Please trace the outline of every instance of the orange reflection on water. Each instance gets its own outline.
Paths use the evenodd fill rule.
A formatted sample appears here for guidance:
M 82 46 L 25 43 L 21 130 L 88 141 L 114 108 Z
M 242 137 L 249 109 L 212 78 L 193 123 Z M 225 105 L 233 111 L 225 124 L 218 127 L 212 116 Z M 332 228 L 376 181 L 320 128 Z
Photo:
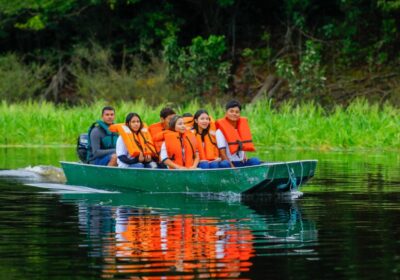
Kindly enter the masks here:
M 117 222 L 115 238 L 106 245 L 105 258 L 105 263 L 103 271 L 103 277 L 108 278 L 118 275 L 141 276 L 141 279 L 181 279 L 238 277 L 241 272 L 248 271 L 252 264 L 249 260 L 254 254 L 252 242 L 253 237 L 250 230 L 238 226 L 234 223 L 223 223 L 215 218 L 199 217 L 191 215 L 159 216 L 130 216 L 122 223 Z

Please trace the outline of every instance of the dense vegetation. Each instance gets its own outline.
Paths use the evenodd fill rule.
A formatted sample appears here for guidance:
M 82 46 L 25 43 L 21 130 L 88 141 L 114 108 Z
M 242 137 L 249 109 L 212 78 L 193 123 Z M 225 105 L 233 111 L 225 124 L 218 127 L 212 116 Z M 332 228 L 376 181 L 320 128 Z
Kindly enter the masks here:
M 247 105 L 243 110 L 243 114 L 249 118 L 255 142 L 259 146 L 280 148 L 285 147 L 300 148 L 315 148 L 325 150 L 335 149 L 362 148 L 385 149 L 398 150 L 400 146 L 400 131 L 398 127 L 398 117 L 400 110 L 386 104 L 381 108 L 377 105 L 370 105 L 364 101 L 360 100 L 353 103 L 345 109 L 341 106 L 336 106 L 329 112 L 318 105 L 311 103 L 296 105 L 290 102 L 282 104 L 278 109 L 274 109 L 269 101 L 261 101 Z M 89 106 L 76 106 L 72 107 L 60 106 L 56 109 L 54 103 L 38 103 L 10 104 L 3 102 L 0 106 L 0 131 L 5 131 L 0 136 L 0 145 L 47 145 L 74 144 L 79 133 L 86 132 L 89 126 L 99 117 L 103 102 L 96 103 Z M 127 114 L 133 111 L 139 113 L 144 121 L 150 124 L 159 120 L 158 114 L 163 105 L 151 108 L 141 100 L 137 102 L 121 102 L 116 104 L 117 122 L 122 122 Z M 205 106 L 213 117 L 218 118 L 224 115 L 223 106 L 209 104 Z M 203 105 L 193 102 L 175 109 L 180 113 L 189 112 L 193 113 Z
M 166 100 L 187 101 L 196 98 L 200 100 L 236 98 L 246 101 L 256 100 L 263 95 L 275 99 L 274 105 L 291 97 L 296 104 L 305 99 L 312 100 L 325 106 L 336 103 L 345 104 L 359 96 L 383 104 L 386 100 L 398 105 L 400 98 L 399 72 L 400 56 L 400 0 L 285 0 L 281 1 L 199 0 L 174 1 L 136 0 L 92 0 L 88 1 L 68 0 L 59 1 L 51 0 L 0 0 L 0 98 L 12 103 L 30 99 L 75 105 L 98 100 L 129 100 L 143 98 L 149 103 L 156 105 Z

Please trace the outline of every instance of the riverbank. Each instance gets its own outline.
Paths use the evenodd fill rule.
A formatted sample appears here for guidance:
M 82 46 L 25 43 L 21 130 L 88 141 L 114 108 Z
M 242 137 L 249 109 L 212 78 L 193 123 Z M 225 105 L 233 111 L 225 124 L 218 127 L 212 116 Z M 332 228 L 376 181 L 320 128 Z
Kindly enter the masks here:
M 395 150 L 400 149 L 400 131 L 398 117 L 400 110 L 390 105 L 372 105 L 362 100 L 356 100 L 347 107 L 335 106 L 329 111 L 313 103 L 309 103 L 298 105 L 288 102 L 282 104 L 277 108 L 273 108 L 271 101 L 261 100 L 243 107 L 242 115 L 248 117 L 256 144 L 273 148 L 292 148 L 330 150 L 363 149 L 376 149 Z M 62 106 L 57 106 L 51 103 L 30 102 L 15 104 L 9 104 L 3 101 L 0 105 L 1 112 L 0 119 L 0 146 L 7 146 L 74 145 L 79 134 L 87 131 L 88 127 L 99 117 L 104 102 L 98 102 L 89 106 L 70 107 Z M 133 111 L 139 113 L 144 121 L 149 124 L 159 120 L 159 112 L 164 104 L 154 107 L 148 106 L 142 101 L 112 104 L 116 108 L 117 122 L 123 122 L 126 114 Z M 213 117 L 220 118 L 225 114 L 221 105 L 209 104 L 205 105 L 193 102 L 183 106 L 173 106 L 179 114 L 187 112 L 194 113 L 198 108 L 205 107 Z

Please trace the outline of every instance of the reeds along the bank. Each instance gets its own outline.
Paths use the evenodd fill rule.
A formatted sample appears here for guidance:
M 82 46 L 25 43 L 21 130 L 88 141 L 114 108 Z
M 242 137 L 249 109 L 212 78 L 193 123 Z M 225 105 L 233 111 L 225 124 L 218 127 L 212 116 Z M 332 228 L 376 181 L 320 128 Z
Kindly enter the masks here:
M 380 106 L 376 105 L 371 105 L 361 100 L 353 102 L 349 107 L 345 108 L 338 106 L 328 111 L 313 103 L 298 105 L 286 103 L 278 109 L 273 109 L 270 102 L 265 100 L 254 104 L 245 106 L 242 111 L 242 115 L 248 117 L 256 144 L 272 147 L 314 148 L 323 149 L 340 148 L 371 148 L 400 149 L 400 127 L 398 117 L 400 110 L 389 105 Z M 102 107 L 107 104 L 102 101 L 89 106 L 71 107 L 59 106 L 49 103 L 28 102 L 19 104 L 10 104 L 3 102 L 0 106 L 0 145 L 45 145 L 74 144 L 78 135 L 86 131 L 95 120 L 100 118 Z M 114 105 L 117 117 L 116 122 L 123 122 L 127 112 L 137 112 L 148 125 L 159 120 L 159 113 L 164 104 L 154 107 L 149 106 L 142 101 L 125 103 L 121 102 Z M 174 108 L 181 114 L 187 112 L 195 113 L 200 107 L 206 108 L 215 119 L 224 116 L 223 105 L 200 104 L 199 102 L 193 102 L 184 106 Z

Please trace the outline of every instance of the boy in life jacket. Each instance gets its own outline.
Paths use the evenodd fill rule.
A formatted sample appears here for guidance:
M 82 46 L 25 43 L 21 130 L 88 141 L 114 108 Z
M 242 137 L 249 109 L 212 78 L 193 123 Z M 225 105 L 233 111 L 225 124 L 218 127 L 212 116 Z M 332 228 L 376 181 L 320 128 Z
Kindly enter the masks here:
M 116 143 L 118 136 L 117 134 L 113 133 L 109 130 L 109 126 L 113 124 L 115 117 L 115 109 L 109 106 L 107 106 L 102 109 L 102 119 L 95 122 L 90 128 L 88 134 L 89 143 L 88 144 L 88 162 L 91 164 L 109 166 L 117 166 L 117 159 L 115 151 Z
M 229 161 L 225 160 L 221 160 L 218 149 L 217 145 L 216 136 L 216 130 L 215 123 L 211 121 L 210 117 L 207 111 L 203 109 L 199 109 L 195 114 L 193 118 L 193 128 L 192 132 L 196 135 L 196 141 L 198 145 L 200 160 L 199 167 L 203 169 L 214 168 L 228 168 L 231 166 Z
M 175 111 L 173 109 L 166 107 L 167 108 L 163 108 L 160 112 L 160 122 L 155 123 L 149 126 L 149 131 L 152 137 L 153 142 L 156 148 L 157 153 L 159 153 L 161 149 L 161 146 L 164 139 L 164 135 L 163 135 L 168 129 L 169 123 L 172 117 L 176 115 Z
M 261 163 L 258 158 L 252 158 L 248 159 L 246 156 L 245 151 L 255 151 L 249 126 L 246 118 L 240 116 L 241 110 L 241 104 L 234 100 L 227 102 L 225 109 L 226 109 L 225 117 L 216 121 L 216 125 L 217 129 L 216 134 L 217 145 L 219 149 L 222 160 L 228 160 L 232 167 L 237 167 L 257 165 Z
M 194 134 L 190 131 L 186 129 L 182 116 L 175 115 L 171 120 L 169 124 L 169 131 L 164 134 L 164 141 L 161 146 L 160 157 L 161 161 L 170 169 L 196 169 L 199 162 L 199 155 L 197 147 L 196 140 Z
M 144 125 L 140 117 L 137 113 L 129 113 L 126 117 L 125 124 L 116 124 L 111 126 L 109 130 L 118 131 L 119 135 L 116 145 L 117 162 L 119 167 L 152 168 L 156 168 L 157 166 L 156 161 L 158 156 L 152 141 L 151 136 L 147 129 Z

